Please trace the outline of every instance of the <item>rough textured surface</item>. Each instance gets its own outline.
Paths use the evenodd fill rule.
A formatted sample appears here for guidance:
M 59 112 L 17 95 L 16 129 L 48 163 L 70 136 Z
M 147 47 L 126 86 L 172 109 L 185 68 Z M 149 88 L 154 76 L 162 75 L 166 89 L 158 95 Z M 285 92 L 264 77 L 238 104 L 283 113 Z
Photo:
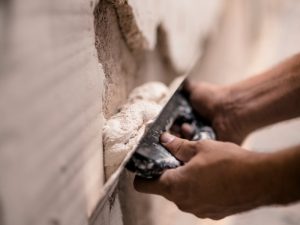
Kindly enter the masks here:
M 95 20 L 95 43 L 98 55 L 99 62 L 102 64 L 104 70 L 105 76 L 103 99 L 103 107 L 104 115 L 107 119 L 116 112 L 118 108 L 125 100 L 129 92 L 135 85 L 137 67 L 137 63 L 126 43 L 120 31 L 116 12 L 112 4 L 108 3 L 105 1 L 101 1 L 96 7 L 94 11 Z
M 164 84 L 157 82 L 150 82 L 134 89 L 130 94 L 127 103 L 121 107 L 119 112 L 111 117 L 104 125 L 103 130 L 104 156 L 104 166 L 107 180 L 111 175 L 118 168 L 125 157 L 129 152 L 133 150 L 144 133 L 146 127 L 159 113 L 162 107 L 161 101 L 168 95 L 168 89 Z
M 131 49 L 138 51 L 142 49 L 153 49 L 157 43 L 157 36 L 159 32 L 163 33 L 165 40 L 161 47 L 167 59 L 177 72 L 184 72 L 193 66 L 196 61 L 201 55 L 202 46 L 209 33 L 213 32 L 213 28 L 219 16 L 222 6 L 222 1 L 218 0 L 206 1 L 198 1 L 192 0 L 182 1 L 178 1 L 174 4 L 174 0 L 147 0 L 142 2 L 138 0 L 120 1 L 115 1 L 111 0 L 115 5 L 118 13 L 121 29 Z
M 167 81 L 172 79 L 172 75 L 176 74 L 176 70 L 179 71 L 176 67 L 177 63 L 171 62 L 172 52 L 168 46 L 169 38 L 185 36 L 184 43 L 173 47 L 185 46 L 189 43 L 188 38 L 195 31 L 191 30 L 182 32 L 178 30 L 169 34 L 161 25 L 162 21 L 166 17 L 164 12 L 172 5 L 165 1 L 162 3 L 159 1 L 148 1 L 141 3 L 138 1 L 111 1 L 107 2 L 103 1 L 96 7 L 95 14 L 96 44 L 99 60 L 103 65 L 106 75 L 104 105 L 105 118 L 108 118 L 115 113 L 119 105 L 124 101 L 125 93 L 135 85 L 134 80 L 138 84 L 156 77 L 161 80 Z M 209 21 L 214 21 L 217 17 L 219 6 L 215 0 L 215 10 L 211 13 Z M 196 35 L 193 40 L 201 42 L 210 29 L 206 29 L 205 31 Z M 193 17 L 195 20 L 195 15 L 191 16 L 189 10 L 182 8 L 179 12 L 186 18 Z M 193 55 L 188 53 L 180 56 L 182 61 Z M 172 23 L 166 25 L 171 32 L 173 26 L 177 26 L 176 22 Z M 196 51 L 198 56 L 200 54 L 197 48 L 184 47 L 184 49 Z M 175 7 L 171 9 L 177 11 L 182 7 Z M 109 36 L 102 35 L 108 32 Z M 124 39 L 126 47 L 122 44 Z M 119 40 L 120 36 L 123 40 Z
M 216 23 L 219 19 L 223 4 L 224 1 L 217 0 L 203 1 L 195 1 L 191 0 L 183 1 L 177 1 L 175 5 L 173 0 L 163 2 L 165 3 L 162 12 L 162 20 L 161 25 L 167 37 L 167 54 L 173 66 L 180 72 L 185 72 L 192 68 L 203 52 L 203 48 L 209 36 L 215 31 Z

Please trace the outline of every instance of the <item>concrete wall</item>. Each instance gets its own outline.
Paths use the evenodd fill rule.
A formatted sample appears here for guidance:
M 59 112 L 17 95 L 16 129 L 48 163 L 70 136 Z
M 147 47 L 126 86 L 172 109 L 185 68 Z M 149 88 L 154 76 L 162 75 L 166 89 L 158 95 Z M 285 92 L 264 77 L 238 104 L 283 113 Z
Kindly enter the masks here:
M 130 174 L 122 174 L 120 185 L 117 180 L 105 184 L 103 168 L 102 127 L 105 119 L 117 112 L 119 106 L 124 103 L 130 90 L 137 85 L 149 80 L 159 80 L 168 82 L 178 75 L 187 71 L 201 54 L 201 46 L 218 17 L 221 7 L 220 0 L 209 1 L 211 2 L 191 0 L 183 2 L 163 1 L 112 0 L 108 1 L 60 0 L 45 1 L 35 0 L 1 1 L 0 84 L 0 224 L 13 225 L 58 224 L 62 225 L 77 224 L 150 224 L 155 222 L 151 213 L 159 210 L 148 196 L 135 193 L 132 188 Z

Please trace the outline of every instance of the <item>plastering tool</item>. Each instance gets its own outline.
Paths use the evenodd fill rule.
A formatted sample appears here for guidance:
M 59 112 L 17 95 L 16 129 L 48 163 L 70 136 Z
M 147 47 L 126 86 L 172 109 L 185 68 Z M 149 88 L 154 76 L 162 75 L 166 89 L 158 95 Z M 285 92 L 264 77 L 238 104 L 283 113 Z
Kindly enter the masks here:
M 207 121 L 206 121 L 193 110 L 188 99 L 188 93 L 185 92 L 183 88 L 184 80 L 182 83 L 174 93 L 160 113 L 156 119 L 151 125 L 139 142 L 127 164 L 126 168 L 142 177 L 151 179 L 160 176 L 164 170 L 178 167 L 184 163 L 177 159 L 165 148 L 160 144 L 159 139 L 160 135 L 165 131 L 167 131 L 175 124 L 179 126 L 184 123 L 189 123 L 195 130 L 192 140 L 215 139 L 215 134 L 212 128 Z

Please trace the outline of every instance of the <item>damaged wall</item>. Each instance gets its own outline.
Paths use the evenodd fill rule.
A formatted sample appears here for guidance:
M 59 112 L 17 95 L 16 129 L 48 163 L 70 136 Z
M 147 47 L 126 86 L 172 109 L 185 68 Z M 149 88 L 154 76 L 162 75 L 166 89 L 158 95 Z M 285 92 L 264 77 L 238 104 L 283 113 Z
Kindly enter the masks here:
M 208 5 L 205 1 L 191 0 L 184 3 L 169 1 L 130 1 L 114 0 L 108 1 L 60 0 L 46 1 L 34 0 L 1 1 L 1 19 L 0 114 L 1 122 L 0 133 L 0 223 L 6 225 L 63 224 L 151 224 L 158 204 L 154 198 L 134 192 L 131 183 L 132 177 L 126 172 L 122 174 L 121 183 L 116 187 L 116 183 L 105 183 L 103 165 L 102 130 L 104 121 L 117 112 L 119 106 L 123 104 L 132 88 L 149 80 L 158 80 L 168 83 L 179 74 L 186 72 L 201 54 L 201 46 L 218 17 L 221 7 L 220 0 L 211 1 Z M 143 212 L 138 212 L 139 200 L 146 208 L 140 208 Z M 129 205 L 136 205 L 136 210 L 130 209 Z M 121 206 L 117 201 L 119 194 Z M 192 23 L 195 19 L 200 23 Z M 120 217 L 122 209 L 123 219 Z M 148 206 L 149 211 L 145 215 Z
M 199 2 L 190 1 L 190 5 L 181 3 L 171 4 L 166 1 L 147 1 L 142 4 L 138 1 L 111 1 L 106 3 L 102 2 L 96 7 L 95 12 L 96 46 L 98 53 L 100 63 L 104 62 L 110 72 L 106 74 L 106 91 L 105 95 L 106 103 L 104 107 L 107 107 L 105 115 L 107 119 L 116 112 L 120 106 L 120 102 L 124 103 L 126 99 L 126 95 L 120 93 L 120 88 L 127 88 L 127 93 L 135 86 L 150 80 L 159 80 L 168 83 L 176 76 L 188 70 L 201 54 L 201 45 L 211 31 L 211 27 L 216 21 L 221 10 L 221 6 L 220 1 L 214 1 L 201 10 L 211 12 L 210 18 L 198 24 L 192 23 L 197 13 L 199 20 L 201 16 L 198 9 L 193 11 L 191 5 L 197 6 L 201 9 Z M 138 224 L 164 224 L 165 220 L 160 216 L 162 208 L 171 209 L 164 212 L 174 215 L 178 214 L 178 216 L 171 218 L 168 224 L 174 224 L 175 222 L 192 221 L 196 224 L 197 219 L 193 216 L 182 213 L 172 204 L 161 198 L 142 194 L 135 192 L 132 187 L 132 182 L 133 176 L 129 173 L 125 171 L 121 175 L 119 186 L 117 187 L 116 192 L 112 191 L 115 184 L 109 181 L 106 185 L 109 189 L 106 195 L 99 204 L 91 218 L 91 222 L 96 224 L 104 220 L 103 212 L 113 208 L 120 203 L 123 221 L 117 222 L 131 225 Z M 111 37 L 106 39 L 105 29 L 114 29 L 111 25 L 117 23 L 120 29 L 115 30 L 108 35 Z M 128 49 L 124 49 L 122 53 L 120 51 L 124 40 Z M 110 57 L 114 59 L 109 62 L 107 60 L 107 52 L 111 53 Z M 192 35 L 194 40 L 193 48 L 190 47 L 191 39 Z M 189 27 L 186 32 L 182 32 L 181 27 Z M 181 28 L 178 29 L 178 18 L 180 18 Z M 174 57 L 176 49 L 179 55 Z M 129 57 L 132 63 L 126 63 Z M 111 103 L 116 100 L 119 101 L 114 105 Z M 115 88 L 111 82 L 116 82 Z M 176 48 L 170 43 L 177 44 Z M 127 50 L 131 55 L 127 56 Z M 116 15 L 116 17 L 111 17 L 111 15 Z M 194 29 L 196 25 L 199 29 Z M 116 38 L 116 36 L 120 37 L 123 39 Z M 177 20 L 173 21 L 175 16 Z M 118 96 L 123 98 L 114 98 Z M 202 5 L 206 5 L 200 1 Z M 108 21 L 107 18 L 112 19 Z

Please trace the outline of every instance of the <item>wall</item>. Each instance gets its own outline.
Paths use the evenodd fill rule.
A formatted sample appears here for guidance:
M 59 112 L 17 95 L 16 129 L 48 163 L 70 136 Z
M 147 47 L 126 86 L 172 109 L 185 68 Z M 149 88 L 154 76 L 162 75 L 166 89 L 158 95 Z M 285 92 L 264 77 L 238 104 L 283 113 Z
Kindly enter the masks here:
M 129 92 L 133 87 L 150 80 L 170 81 L 176 76 L 187 71 L 201 54 L 202 46 L 219 14 L 221 7 L 220 0 L 209 1 L 211 2 L 191 0 L 187 2 L 160 1 L 114 0 L 109 1 L 59 0 L 46 1 L 34 0 L 20 0 L 10 1 L 1 1 L 0 86 L 0 223 L 7 225 L 59 224 L 63 225 L 76 224 L 146 224 L 155 223 L 155 212 L 159 211 L 158 200 L 134 192 L 131 185 L 131 176 L 124 172 L 120 179 L 105 183 L 103 167 L 102 127 L 105 120 L 118 111 L 119 106 L 124 103 Z M 150 206 L 148 214 L 135 212 L 141 204 Z M 162 204 L 171 204 L 161 199 Z
M 103 122 L 102 111 L 102 89 L 105 75 L 102 66 L 98 63 L 96 50 L 94 46 L 93 9 L 96 2 L 74 1 L 32 1 L 8 1 L 6 7 L 4 42 L 1 64 L 0 89 L 0 116 L 1 120 L 0 139 L 1 146 L 0 157 L 0 200 L 3 224 L 85 224 L 98 201 L 104 181 L 102 164 L 101 139 L 101 130 Z

